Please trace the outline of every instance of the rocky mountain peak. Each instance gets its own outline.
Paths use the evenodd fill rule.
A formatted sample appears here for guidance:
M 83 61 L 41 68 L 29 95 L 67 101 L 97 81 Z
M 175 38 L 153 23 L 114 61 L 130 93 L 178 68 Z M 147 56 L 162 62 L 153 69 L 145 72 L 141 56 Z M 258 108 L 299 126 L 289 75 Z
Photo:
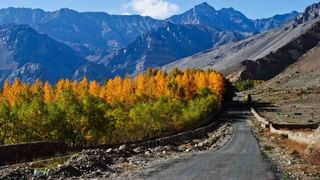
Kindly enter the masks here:
M 320 13 L 320 3 L 317 3 L 313 4 L 307 7 L 302 15 L 296 18 L 296 23 L 299 24 L 304 23 L 308 21 L 310 21 L 314 19 L 319 19 Z
M 204 3 L 199 4 L 194 7 L 195 10 L 202 11 L 215 11 L 215 8 L 210 5 L 206 2 L 202 2 Z

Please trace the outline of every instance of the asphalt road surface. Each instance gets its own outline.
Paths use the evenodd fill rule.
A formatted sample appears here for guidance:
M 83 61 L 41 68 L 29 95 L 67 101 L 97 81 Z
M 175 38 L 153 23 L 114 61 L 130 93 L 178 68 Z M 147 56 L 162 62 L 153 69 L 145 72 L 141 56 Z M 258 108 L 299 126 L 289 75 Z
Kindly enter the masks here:
M 274 166 L 262 153 L 259 148 L 259 146 L 250 129 L 247 124 L 247 119 L 248 111 L 240 110 L 235 110 L 230 113 L 234 116 L 231 120 L 234 125 L 234 133 L 232 138 L 228 144 L 219 150 L 214 152 L 208 152 L 191 157 L 178 162 L 172 162 L 172 164 L 168 164 L 167 167 L 153 172 L 145 179 L 168 180 L 252 180 L 264 180 L 279 179 Z

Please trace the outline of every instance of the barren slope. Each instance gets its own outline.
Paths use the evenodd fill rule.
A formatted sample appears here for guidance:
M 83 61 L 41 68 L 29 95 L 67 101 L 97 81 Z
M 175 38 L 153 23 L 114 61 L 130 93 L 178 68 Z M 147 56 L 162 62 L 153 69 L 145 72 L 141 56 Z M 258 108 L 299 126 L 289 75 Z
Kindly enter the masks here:
M 262 113 L 271 121 L 281 123 L 320 123 L 320 49 L 319 45 L 310 50 L 295 63 L 290 66 L 284 71 L 277 76 L 263 84 L 256 89 L 252 91 L 255 100 L 272 103 L 274 106 Z
M 299 61 L 294 64 L 290 66 L 283 72 L 271 80 L 266 83 L 265 86 L 269 87 L 278 88 L 298 88 L 319 87 L 320 85 L 320 45 L 319 45 L 312 49 L 302 57 L 299 60 Z
M 295 27 L 292 22 L 281 27 L 262 34 L 257 35 L 241 41 L 212 49 L 202 52 L 190 57 L 185 58 L 168 65 L 164 66 L 164 69 L 172 69 L 173 67 L 177 67 L 183 69 L 192 67 L 207 68 L 211 68 L 219 70 L 222 70 L 231 66 L 239 63 L 244 60 L 248 59 L 252 60 L 256 60 L 263 57 L 267 55 L 271 52 L 275 51 L 288 43 L 295 38 L 299 36 L 303 33 L 310 28 L 314 21 L 310 22 L 304 23 Z

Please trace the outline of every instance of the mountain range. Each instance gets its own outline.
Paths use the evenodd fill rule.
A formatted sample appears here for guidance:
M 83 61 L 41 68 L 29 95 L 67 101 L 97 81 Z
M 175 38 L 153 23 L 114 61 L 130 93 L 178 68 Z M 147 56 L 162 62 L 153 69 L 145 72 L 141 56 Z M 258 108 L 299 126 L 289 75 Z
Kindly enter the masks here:
M 207 3 L 202 3 L 182 14 L 173 16 L 165 20 L 161 20 L 135 15 L 112 15 L 100 12 L 79 12 L 69 9 L 61 9 L 53 12 L 49 12 L 39 9 L 15 8 L 0 9 L 0 25 L 1 37 L 0 42 L 1 84 L 5 78 L 11 79 L 20 78 L 25 81 L 31 82 L 39 78 L 53 82 L 60 78 L 80 79 L 84 76 L 102 81 L 107 78 L 117 75 L 134 74 L 145 70 L 150 67 L 159 67 L 173 62 L 177 60 L 211 48 L 217 48 L 269 30 L 285 23 L 296 17 L 298 13 L 294 12 L 265 19 L 252 20 L 233 8 L 227 8 L 216 10 Z
M 196 67 L 197 68 L 211 68 L 221 71 L 230 79 L 236 81 L 240 79 L 260 79 L 267 80 L 278 74 L 288 66 L 296 61 L 305 53 L 316 45 L 319 41 L 318 37 L 319 29 L 316 28 L 320 19 L 320 3 L 316 3 L 306 8 L 305 12 L 277 28 L 272 29 L 266 32 L 258 34 L 237 42 L 216 47 L 182 59 L 175 61 L 170 64 L 164 66 L 163 69 L 168 70 L 177 67 L 181 69 Z

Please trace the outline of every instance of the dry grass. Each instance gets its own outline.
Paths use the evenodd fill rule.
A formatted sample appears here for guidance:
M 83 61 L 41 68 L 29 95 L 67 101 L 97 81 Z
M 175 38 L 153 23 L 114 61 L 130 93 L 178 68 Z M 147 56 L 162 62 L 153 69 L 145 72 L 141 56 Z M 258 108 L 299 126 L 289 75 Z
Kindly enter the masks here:
M 137 166 L 133 164 L 127 162 L 123 162 L 125 163 L 122 163 L 118 165 L 117 166 L 117 167 L 126 171 L 134 170 Z
M 311 154 L 307 156 L 307 159 L 311 164 L 316 165 L 320 165 L 320 148 L 316 149 L 313 149 L 311 153 L 309 153 Z
M 299 155 L 303 156 L 306 149 L 307 149 L 308 145 L 307 144 L 303 144 L 287 139 L 283 139 L 283 138 L 278 141 L 278 142 L 281 147 L 287 147 L 291 150 L 293 151 L 291 152 L 295 151 L 299 153 Z

